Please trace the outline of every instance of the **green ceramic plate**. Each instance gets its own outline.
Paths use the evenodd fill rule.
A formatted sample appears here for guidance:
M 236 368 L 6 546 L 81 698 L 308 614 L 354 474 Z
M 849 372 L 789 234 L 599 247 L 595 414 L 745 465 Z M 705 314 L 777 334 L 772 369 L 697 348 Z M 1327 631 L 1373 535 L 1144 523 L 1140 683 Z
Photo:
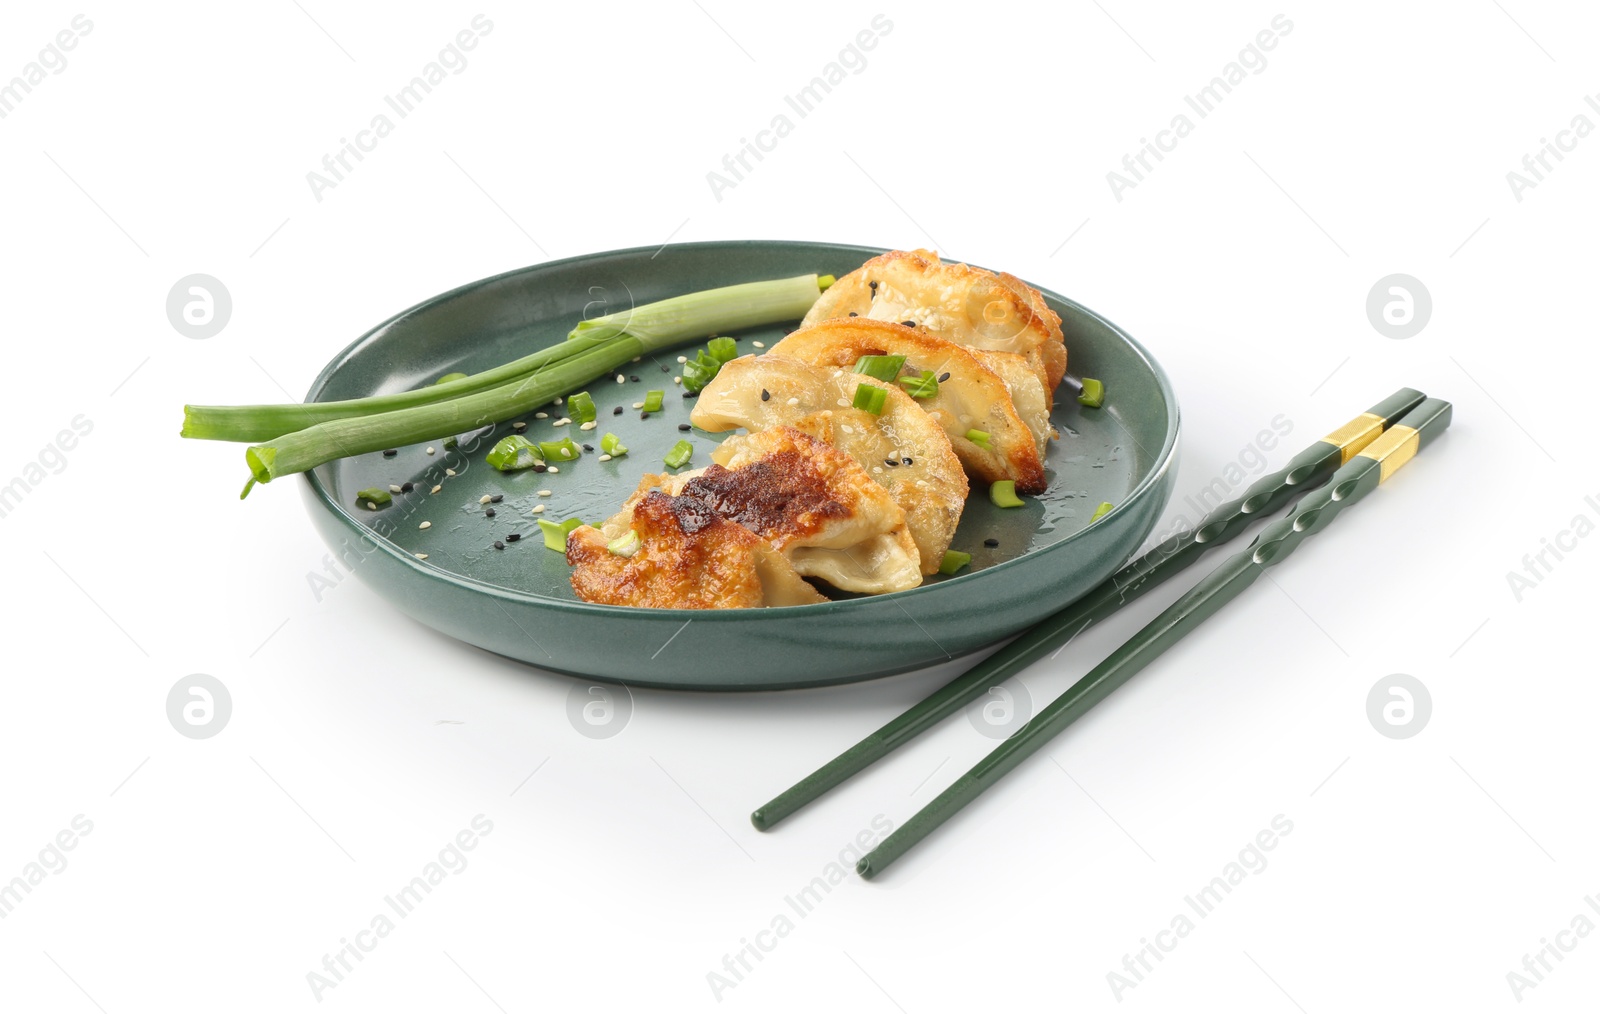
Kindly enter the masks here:
M 1058 398 L 1054 422 L 1062 437 L 1049 448 L 1049 491 L 1020 508 L 997 510 L 977 484 L 951 548 L 972 554 L 969 568 L 906 592 L 788 608 L 693 611 L 633 609 L 582 603 L 573 595 L 563 554 L 546 549 L 531 508 L 544 505 L 543 518 L 600 521 L 614 512 L 646 471 L 661 471 L 664 451 L 684 436 L 695 446 L 694 466 L 706 464 L 718 435 L 679 432 L 693 405 L 672 382 L 676 354 L 633 363 L 623 384 L 605 378 L 590 385 L 601 427 L 586 433 L 529 415 L 527 436 L 553 440 L 564 433 L 597 449 L 556 474 L 500 473 L 484 463 L 484 453 L 511 425 L 503 424 L 487 439 L 400 448 L 396 458 L 373 453 L 324 465 L 309 473 L 303 488 L 321 535 L 371 587 L 419 622 L 484 649 L 560 672 L 639 685 L 702 689 L 788 688 L 870 679 L 943 661 L 1008 637 L 1087 591 L 1128 559 L 1150 532 L 1171 494 L 1179 414 L 1168 380 L 1146 351 L 1108 321 L 1071 301 L 1042 290 L 1063 321 L 1071 373 L 1103 379 L 1108 396 L 1101 410 L 1082 409 L 1071 396 Z M 335 400 L 411 389 L 452 371 L 476 372 L 564 339 L 575 320 L 695 290 L 809 272 L 845 274 L 882 250 L 822 243 L 739 241 L 622 250 L 546 263 L 478 281 L 418 304 L 376 327 L 337 356 L 314 382 L 307 400 Z M 355 491 L 412 481 L 417 488 L 378 512 L 356 504 Z M 595 461 L 604 432 L 616 432 L 631 453 L 609 462 Z M 653 388 L 666 392 L 665 410 L 644 420 L 632 406 Z M 740 334 L 741 349 L 780 339 L 786 327 Z M 479 501 L 484 494 L 504 496 L 491 520 Z M 1088 520 L 1103 500 L 1117 507 L 1091 527 Z

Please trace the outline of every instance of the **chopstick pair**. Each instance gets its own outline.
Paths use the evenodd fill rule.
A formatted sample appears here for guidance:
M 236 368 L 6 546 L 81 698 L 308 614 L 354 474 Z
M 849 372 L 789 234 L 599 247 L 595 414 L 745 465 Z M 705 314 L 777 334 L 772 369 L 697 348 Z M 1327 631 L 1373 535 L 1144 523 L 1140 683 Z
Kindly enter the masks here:
M 1245 552 L 1229 559 L 1043 710 L 858 862 L 856 871 L 869 880 L 1055 735 L 1251 584 L 1264 568 L 1278 562 L 1346 506 L 1362 498 L 1449 425 L 1451 405 L 1404 388 L 1295 456 L 1284 469 L 1257 480 L 1240 499 L 1217 507 L 1197 524 L 1131 563 L 1077 601 L 1054 614 L 751 814 L 752 824 L 764 831 L 1009 677 L 1075 637 L 1082 630 L 1195 562 L 1205 552 L 1237 535 L 1256 518 L 1273 511 L 1311 487 L 1332 480 L 1322 491 L 1306 496 L 1290 515 L 1266 528 Z

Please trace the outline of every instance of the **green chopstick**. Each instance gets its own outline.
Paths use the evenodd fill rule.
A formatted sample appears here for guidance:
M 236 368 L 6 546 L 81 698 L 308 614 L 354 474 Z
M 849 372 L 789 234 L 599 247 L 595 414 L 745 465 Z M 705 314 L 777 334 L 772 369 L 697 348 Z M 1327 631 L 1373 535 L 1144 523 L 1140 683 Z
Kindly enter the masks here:
M 761 807 L 750 815 L 756 829 L 766 830 L 985 693 L 990 688 L 1029 665 L 1128 602 L 1187 568 L 1206 552 L 1232 538 L 1257 519 L 1273 512 L 1304 491 L 1317 485 L 1399 419 L 1423 402 L 1424 394 L 1405 387 L 1297 454 L 1283 469 L 1262 477 L 1248 488 L 1243 497 L 1217 507 L 1190 530 L 1180 532 L 1126 566 L 1072 604 L 1054 614 Z
M 1429 398 L 1335 472 L 1326 486 L 1309 494 L 1285 517 L 1266 527 L 1245 551 L 1229 558 L 1006 740 L 857 863 L 857 872 L 866 879 L 874 877 L 998 780 L 1251 585 L 1268 567 L 1279 563 L 1311 535 L 1327 527 L 1338 514 L 1366 496 L 1448 427 L 1452 412 L 1450 403 Z

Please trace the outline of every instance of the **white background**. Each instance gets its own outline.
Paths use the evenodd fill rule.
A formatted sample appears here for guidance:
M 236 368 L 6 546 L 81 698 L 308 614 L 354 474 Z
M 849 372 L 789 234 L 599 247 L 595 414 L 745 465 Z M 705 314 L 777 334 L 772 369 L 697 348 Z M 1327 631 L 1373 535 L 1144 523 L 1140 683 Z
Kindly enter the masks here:
M 280 3 L 7 7 L 0 44 L 0 80 L 19 72 L 82 10 L 94 28 L 0 123 L 6 366 L 0 484 L 20 475 L 78 414 L 94 429 L 0 524 L 6 585 L 0 881 L 17 875 L 80 813 L 94 828 L 0 923 L 0 1002 L 7 1010 L 978 1010 L 1511 1010 L 1520 1001 L 1507 976 L 1599 893 L 1593 625 L 1600 538 L 1583 538 L 1520 600 L 1506 577 L 1583 515 L 1600 523 L 1593 437 L 1595 220 L 1600 138 L 1584 138 L 1519 202 L 1505 176 L 1576 117 L 1599 86 L 1593 8 L 1531 0 L 1427 5 L 1137 5 L 1119 0 L 1042 7 L 658 2 L 654 5 Z M 1366 502 L 874 883 L 848 878 L 802 920 L 785 903 L 879 813 L 897 825 L 994 744 L 958 717 L 771 835 L 750 828 L 748 810 L 949 678 L 949 668 L 831 690 L 741 695 L 637 692 L 629 725 L 605 741 L 581 737 L 567 720 L 568 679 L 486 656 L 406 620 L 355 579 L 313 597 L 324 552 L 290 483 L 235 499 L 243 471 L 236 446 L 179 442 L 180 405 L 296 398 L 338 348 L 393 311 L 463 282 L 532 262 L 671 239 L 798 238 L 916 247 L 1005 268 L 1093 307 L 1139 336 L 1170 372 L 1185 418 L 1175 515 L 1280 412 L 1295 425 L 1274 463 L 1403 384 L 1456 402 L 1454 429 Z M 482 11 L 494 24 L 469 61 L 319 202 L 305 177 Z M 455 874 L 320 1001 L 306 978 L 479 813 L 494 825 Z M 866 61 L 739 184 L 716 199 L 705 177 L 881 13 L 893 24 Z M 1267 60 L 1120 202 L 1105 178 L 1282 12 L 1294 25 Z M 1107 978 L 1280 813 L 1294 826 L 1249 878 L 1131 990 Z M 1181 590 L 1165 587 L 1021 679 L 1036 706 L 1053 697 Z M 232 320 L 211 340 L 183 338 L 165 318 L 167 289 L 191 272 L 214 274 L 232 291 Z M 165 717 L 168 689 L 189 673 L 213 674 L 232 691 L 232 721 L 208 741 L 180 737 Z M 1520 1000 L 1526 1010 L 1575 1010 L 1600 987 L 1600 939 L 1563 936 L 1575 949 Z M 1413 674 L 1431 691 L 1433 718 L 1413 739 L 1382 737 L 1366 718 L 1368 690 L 1391 673 Z M 1367 291 L 1394 271 L 1423 281 L 1434 309 L 1420 335 L 1394 341 L 1368 323 Z M 732 989 L 707 978 L 781 912 L 796 924 Z

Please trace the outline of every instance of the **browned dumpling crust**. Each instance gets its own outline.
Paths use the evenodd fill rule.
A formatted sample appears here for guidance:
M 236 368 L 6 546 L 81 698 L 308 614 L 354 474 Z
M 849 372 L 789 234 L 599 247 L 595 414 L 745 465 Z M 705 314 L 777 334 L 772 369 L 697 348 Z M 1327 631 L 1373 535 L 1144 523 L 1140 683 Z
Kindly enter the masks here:
M 601 530 L 582 525 L 568 534 L 566 553 L 574 592 L 586 602 L 653 608 L 707 609 L 793 605 L 827 601 L 775 548 L 740 524 L 723 518 L 694 499 L 676 498 L 652 488 L 629 510 L 629 524 L 639 537 L 639 548 L 629 557 L 610 552 L 606 535 Z
M 921 584 L 920 558 L 903 510 L 853 457 L 792 427 L 778 426 L 746 436 L 724 463 L 689 472 L 645 476 L 622 510 L 600 526 L 606 541 L 624 537 L 633 525 L 633 509 L 653 492 L 698 502 L 720 517 L 741 524 L 781 553 L 799 574 L 853 593 L 878 594 L 912 588 Z
M 969 489 L 966 475 L 942 427 L 897 386 L 839 368 L 819 367 L 776 355 L 744 356 L 724 365 L 715 379 L 700 392 L 690 419 L 700 429 L 716 432 L 743 427 L 753 434 L 729 436 L 712 455 L 722 465 L 734 460 L 754 434 L 774 426 L 789 425 L 852 456 L 904 511 L 911 534 L 917 546 L 923 575 L 936 572 L 953 537 Z M 884 409 L 879 415 L 852 407 L 855 393 L 861 383 L 886 388 Z

